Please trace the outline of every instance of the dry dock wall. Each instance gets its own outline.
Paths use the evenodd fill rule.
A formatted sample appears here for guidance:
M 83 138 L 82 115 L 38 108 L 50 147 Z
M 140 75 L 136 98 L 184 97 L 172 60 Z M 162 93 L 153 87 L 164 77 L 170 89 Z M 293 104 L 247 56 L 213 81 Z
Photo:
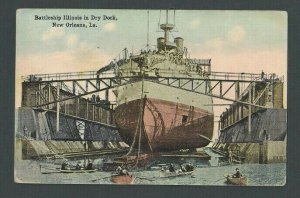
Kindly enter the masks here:
M 115 141 L 120 142 L 122 140 L 115 126 L 83 119 L 77 117 L 61 114 L 60 115 L 59 124 L 60 126 L 59 131 L 56 131 L 56 113 L 52 111 L 42 111 L 33 109 L 29 107 L 22 107 L 18 109 L 18 125 L 16 133 L 17 137 L 25 139 L 31 138 L 37 140 L 52 140 L 75 141 L 79 141 L 84 140 L 89 141 Z M 82 132 L 84 135 L 83 140 L 80 135 Z
M 287 109 L 263 109 L 257 111 L 251 115 L 251 132 L 248 132 L 248 116 L 235 123 L 225 128 L 220 131 L 219 141 L 223 143 L 231 143 L 235 142 L 240 143 L 247 142 L 261 142 L 267 139 L 274 141 L 283 141 L 286 136 L 287 132 Z
M 237 92 L 236 100 L 237 99 L 241 101 L 249 102 L 249 93 L 251 93 L 251 101 L 258 105 L 271 107 L 274 109 L 283 109 L 283 82 L 274 82 L 274 84 L 268 82 L 263 83 L 256 83 L 255 86 L 248 86 L 240 96 Z M 228 127 L 243 119 L 248 117 L 249 113 L 249 106 L 234 102 L 220 115 L 220 128 L 223 129 Z M 260 110 L 262 108 L 252 106 L 251 111 L 252 113 Z
M 286 151 L 287 153 L 286 146 L 286 141 L 266 141 L 265 143 L 266 147 L 265 151 L 266 153 L 264 154 L 265 156 L 264 160 L 266 160 L 265 164 L 266 163 L 275 163 L 286 162 Z
M 110 142 L 104 143 L 100 141 L 90 142 L 87 143 L 88 146 L 85 146 L 86 142 L 74 141 L 54 141 L 50 140 L 44 141 L 31 140 L 17 139 L 15 147 L 16 153 L 15 155 L 16 159 L 42 158 L 47 157 L 52 157 L 56 155 L 65 154 L 79 153 L 88 152 L 99 151 L 104 150 L 125 149 L 129 147 L 126 143 L 122 142 Z
M 66 101 L 60 102 L 60 112 L 68 115 L 75 116 L 79 117 L 83 119 L 87 119 L 103 123 L 110 125 L 114 125 L 114 121 L 113 114 L 111 109 L 107 108 L 107 105 L 103 105 L 103 103 L 107 103 L 107 101 L 102 101 L 102 105 L 96 104 L 91 99 L 81 98 L 77 98 L 75 99 L 71 99 Z M 34 107 L 38 105 L 47 103 L 50 101 L 54 101 L 56 97 L 56 87 L 50 86 L 44 83 L 24 82 L 22 84 L 22 107 Z M 66 98 L 73 97 L 76 95 L 69 91 L 63 90 L 65 89 L 60 89 L 60 99 Z M 44 106 L 44 108 L 51 110 L 56 110 L 56 103 Z
M 230 150 L 233 154 L 241 156 L 245 158 L 244 163 L 258 163 L 262 164 L 275 163 L 282 163 L 286 162 L 287 143 L 285 138 L 285 140 L 283 141 L 264 141 L 260 143 L 218 143 L 212 147 L 214 148 L 228 156 L 228 151 Z

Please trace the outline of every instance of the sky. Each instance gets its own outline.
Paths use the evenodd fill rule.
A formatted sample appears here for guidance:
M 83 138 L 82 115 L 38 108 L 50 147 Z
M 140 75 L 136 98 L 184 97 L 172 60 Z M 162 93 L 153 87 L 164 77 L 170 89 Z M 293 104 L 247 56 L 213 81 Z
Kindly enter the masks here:
M 90 71 L 97 70 L 111 61 L 126 47 L 131 52 L 137 52 L 147 44 L 147 10 L 130 10 L 66 9 L 17 9 L 16 42 L 16 107 L 20 107 L 21 95 L 21 76 L 36 74 L 83 71 Z M 282 11 L 215 11 L 193 10 L 175 10 L 175 23 L 176 29 L 171 34 L 172 39 L 179 36 L 184 38 L 184 46 L 188 48 L 191 58 L 211 58 L 212 71 L 221 71 L 259 73 L 263 70 L 266 73 L 275 73 L 287 79 L 287 13 Z M 155 10 L 149 10 L 149 45 L 156 45 L 156 38 L 164 35 L 158 30 L 158 23 L 164 23 L 166 19 L 165 11 Z M 34 20 L 36 16 L 57 16 L 70 15 L 75 17 L 87 15 L 90 20 L 76 20 L 70 21 L 62 20 Z M 97 24 L 96 28 L 89 27 L 85 28 L 71 27 L 51 27 L 54 22 L 63 24 L 70 23 L 90 23 Z M 169 22 L 174 24 L 174 12 L 169 10 Z M 115 16 L 118 20 L 102 20 L 103 16 Z M 215 107 L 215 114 L 220 114 L 225 107 Z M 101 16 L 101 21 L 91 20 L 92 16 Z M 286 108 L 286 90 L 284 104 Z M 219 100 L 213 101 L 220 104 Z

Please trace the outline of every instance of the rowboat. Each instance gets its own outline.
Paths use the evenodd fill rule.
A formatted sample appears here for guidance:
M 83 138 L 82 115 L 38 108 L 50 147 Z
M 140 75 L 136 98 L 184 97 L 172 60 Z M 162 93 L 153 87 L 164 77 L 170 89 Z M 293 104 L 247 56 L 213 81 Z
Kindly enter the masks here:
M 96 169 L 88 170 L 82 169 L 78 170 L 74 169 L 61 170 L 62 169 L 58 170 L 62 173 L 92 173 L 98 171 Z
M 152 166 L 151 165 L 150 170 L 158 170 L 167 169 L 168 167 L 168 165 L 166 164 L 156 164 L 158 165 Z
M 246 186 L 247 184 L 247 177 L 243 176 L 242 176 L 238 178 L 232 177 L 232 175 L 226 175 L 225 177 L 227 181 L 227 183 L 231 184 L 236 185 Z
M 132 175 L 113 175 L 111 176 L 111 180 L 113 183 L 120 184 L 133 184 L 135 179 L 136 178 Z
M 171 172 L 167 170 L 165 171 L 166 170 L 161 170 L 160 172 L 160 176 L 161 178 L 174 177 L 181 176 L 190 175 L 195 171 L 184 172 L 180 170 L 179 171 Z
M 114 161 L 112 162 L 104 162 L 102 167 L 102 171 L 115 171 L 120 165 L 120 167 L 125 166 L 126 166 L 126 163 L 118 161 Z

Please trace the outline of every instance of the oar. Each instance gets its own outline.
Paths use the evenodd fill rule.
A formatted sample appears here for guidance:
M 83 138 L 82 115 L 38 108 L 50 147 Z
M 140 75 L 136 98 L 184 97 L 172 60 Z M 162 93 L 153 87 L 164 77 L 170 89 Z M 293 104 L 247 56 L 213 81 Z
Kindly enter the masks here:
M 110 178 L 112 176 L 106 176 L 108 177 L 104 177 L 96 179 L 91 180 L 89 181 L 93 182 L 104 179 Z
M 219 179 L 213 182 L 215 183 L 219 181 L 224 180 L 226 178 L 223 178 Z
M 61 168 L 52 168 L 40 165 L 40 168 L 51 170 L 59 170 Z
M 62 173 L 57 171 L 55 172 L 41 172 L 41 174 L 47 174 L 58 173 Z
M 141 177 L 136 177 L 136 178 L 144 180 L 152 181 L 156 181 L 153 179 L 152 179 Z

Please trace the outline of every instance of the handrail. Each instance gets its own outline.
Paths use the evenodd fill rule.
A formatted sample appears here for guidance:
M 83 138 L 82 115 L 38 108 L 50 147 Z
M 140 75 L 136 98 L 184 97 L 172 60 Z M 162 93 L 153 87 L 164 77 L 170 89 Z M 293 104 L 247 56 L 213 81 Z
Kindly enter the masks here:
M 209 73 L 205 72 L 201 72 L 182 70 L 177 70 L 159 69 L 157 74 L 155 70 L 151 70 L 144 72 L 147 74 L 159 77 L 176 78 L 185 77 L 189 78 L 189 77 L 193 78 L 197 77 L 201 78 L 202 77 L 207 78 L 211 80 L 225 80 L 248 81 L 261 81 L 271 76 L 266 74 L 264 78 L 261 74 L 249 73 L 225 72 L 211 72 Z M 22 81 L 31 82 L 53 81 L 62 80 L 72 80 L 104 78 L 108 78 L 120 76 L 121 77 L 134 77 L 139 76 L 140 70 L 119 70 L 117 71 L 111 70 L 98 74 L 97 75 L 97 71 L 72 72 L 61 73 L 43 74 L 39 74 L 26 76 L 22 76 Z M 276 79 L 281 80 L 282 78 L 278 78 L 276 75 Z

